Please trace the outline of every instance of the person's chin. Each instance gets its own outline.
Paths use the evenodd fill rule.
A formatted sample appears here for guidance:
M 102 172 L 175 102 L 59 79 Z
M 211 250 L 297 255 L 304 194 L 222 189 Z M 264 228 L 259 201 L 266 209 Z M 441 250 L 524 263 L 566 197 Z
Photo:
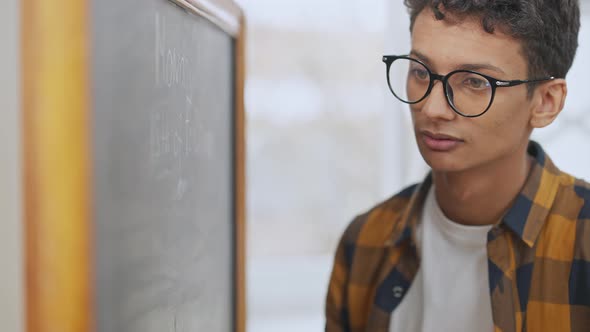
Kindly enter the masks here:
M 433 171 L 438 172 L 454 172 L 464 170 L 466 167 L 466 161 L 464 157 L 461 157 L 457 150 L 449 151 L 439 151 L 431 149 L 428 147 L 418 143 L 419 150 L 423 158 L 426 163 Z

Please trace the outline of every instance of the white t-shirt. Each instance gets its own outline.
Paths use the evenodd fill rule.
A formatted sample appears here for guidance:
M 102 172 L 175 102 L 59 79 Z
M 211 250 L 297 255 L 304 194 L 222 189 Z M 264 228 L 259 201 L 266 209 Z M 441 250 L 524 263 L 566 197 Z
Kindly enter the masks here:
M 402 301 L 393 313 L 390 328 L 390 332 L 441 331 L 466 332 L 486 332 L 494 330 L 488 279 L 487 248 L 487 233 L 493 226 L 467 226 L 456 223 L 445 217 L 436 200 L 433 186 L 427 196 L 421 222 L 417 229 L 417 243 L 418 251 L 421 256 L 421 265 L 410 288 Z

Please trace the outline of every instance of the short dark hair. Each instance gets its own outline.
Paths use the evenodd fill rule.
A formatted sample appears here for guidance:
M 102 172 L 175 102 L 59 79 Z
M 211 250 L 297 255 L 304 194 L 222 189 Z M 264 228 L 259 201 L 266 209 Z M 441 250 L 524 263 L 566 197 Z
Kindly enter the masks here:
M 578 0 L 403 0 L 409 10 L 411 23 L 410 30 L 412 30 L 417 16 L 427 7 L 431 8 L 437 20 L 444 20 L 446 12 L 459 19 L 471 16 L 479 17 L 484 30 L 489 33 L 493 33 L 496 28 L 502 32 L 522 42 L 522 52 L 528 62 L 528 74 L 530 79 L 551 76 L 564 78 L 572 65 L 578 45 L 578 33 L 580 25 L 580 12 Z

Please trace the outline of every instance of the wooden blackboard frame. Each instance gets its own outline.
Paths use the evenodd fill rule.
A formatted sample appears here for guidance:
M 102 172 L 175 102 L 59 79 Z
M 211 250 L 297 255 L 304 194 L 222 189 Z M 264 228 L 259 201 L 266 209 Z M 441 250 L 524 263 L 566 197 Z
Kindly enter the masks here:
M 89 1 L 61 0 L 59 7 L 46 1 L 21 0 L 21 81 L 23 161 L 25 280 L 25 323 L 27 332 L 53 331 L 68 332 L 95 331 L 94 296 L 94 267 L 92 175 L 91 125 L 92 106 Z M 235 92 L 234 142 L 235 264 L 235 332 L 244 332 L 246 319 L 245 296 L 245 162 L 244 68 L 245 20 L 242 10 L 231 0 L 171 0 L 192 12 L 209 20 L 231 36 L 234 40 Z

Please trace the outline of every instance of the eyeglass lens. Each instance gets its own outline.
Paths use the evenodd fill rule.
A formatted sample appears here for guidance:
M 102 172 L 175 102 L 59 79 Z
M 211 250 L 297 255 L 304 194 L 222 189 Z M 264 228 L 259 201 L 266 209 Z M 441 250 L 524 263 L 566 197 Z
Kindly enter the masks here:
M 476 116 L 486 111 L 490 104 L 493 92 L 491 84 L 487 78 L 478 74 L 465 71 L 457 71 L 448 77 L 445 93 L 449 102 L 455 110 L 464 115 L 471 116 Z M 415 103 L 421 101 L 428 93 L 431 83 L 431 78 L 429 70 L 423 65 L 417 61 L 401 58 L 393 61 L 389 70 L 388 75 L 391 90 L 396 97 L 402 101 L 408 103 Z

